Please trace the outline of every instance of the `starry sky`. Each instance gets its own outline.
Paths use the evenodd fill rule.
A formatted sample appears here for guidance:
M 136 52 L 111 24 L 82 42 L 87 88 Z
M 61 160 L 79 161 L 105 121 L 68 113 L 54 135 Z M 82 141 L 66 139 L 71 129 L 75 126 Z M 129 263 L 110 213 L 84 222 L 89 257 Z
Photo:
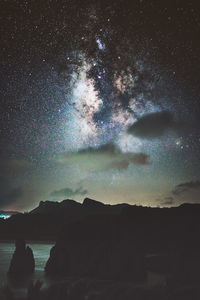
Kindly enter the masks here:
M 172 206 L 187 202 L 200 202 L 200 92 L 199 80 L 200 76 L 200 12 L 197 1 L 175 0 L 171 1 L 145 0 L 124 1 L 64 0 L 2 0 L 0 12 L 0 40 L 1 44 L 0 61 L 0 208 L 24 211 L 28 211 L 38 205 L 41 200 L 61 201 L 68 198 L 80 201 L 87 197 L 113 204 L 125 202 L 132 204 L 154 206 Z

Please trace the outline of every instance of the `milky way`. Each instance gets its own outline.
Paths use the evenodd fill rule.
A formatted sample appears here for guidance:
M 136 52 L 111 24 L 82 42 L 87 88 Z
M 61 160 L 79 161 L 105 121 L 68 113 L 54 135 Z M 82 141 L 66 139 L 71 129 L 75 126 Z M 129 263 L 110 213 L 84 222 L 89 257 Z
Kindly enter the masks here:
M 137 1 L 133 4 L 119 0 L 114 2 L 106 1 L 98 4 L 93 1 L 81 2 L 61 1 L 57 3 L 47 1 L 39 7 L 25 1 L 14 1 L 10 4 L 3 0 L 2 17 L 1 103 L 1 143 L 0 161 L 2 172 L 1 179 L 4 189 L 1 196 L 0 206 L 15 209 L 28 209 L 45 199 L 58 200 L 73 195 L 78 200 L 82 200 L 83 194 L 107 202 L 125 202 L 147 205 L 165 205 L 166 197 L 172 197 L 174 205 L 186 201 L 198 201 L 198 187 L 190 194 L 186 191 L 177 196 L 171 194 L 176 185 L 199 179 L 199 106 L 198 102 L 199 46 L 195 37 L 199 35 L 200 14 L 191 0 L 184 6 L 180 0 L 172 8 L 153 1 Z M 187 28 L 185 22 L 186 18 L 190 24 Z

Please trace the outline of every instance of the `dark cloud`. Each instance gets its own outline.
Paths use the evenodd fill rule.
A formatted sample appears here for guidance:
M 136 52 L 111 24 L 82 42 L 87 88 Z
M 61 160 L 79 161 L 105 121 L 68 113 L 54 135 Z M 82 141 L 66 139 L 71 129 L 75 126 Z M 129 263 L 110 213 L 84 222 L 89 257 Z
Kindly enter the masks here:
M 58 158 L 58 161 L 62 163 L 73 164 L 77 164 L 81 167 L 88 170 L 95 171 L 104 171 L 112 169 L 117 169 L 121 170 L 123 169 L 127 169 L 130 164 L 141 165 L 141 166 L 150 164 L 149 159 L 149 155 L 142 153 L 122 152 L 113 144 L 106 144 L 96 148 L 91 148 L 91 147 L 84 149 L 80 150 L 77 152 L 66 153 Z
M 174 202 L 174 198 L 172 197 L 165 197 L 164 199 L 164 203 L 162 204 L 167 205 L 172 205 Z
M 128 128 L 128 133 L 138 137 L 140 138 L 149 139 L 159 138 L 164 135 L 166 131 L 170 130 L 177 131 L 181 130 L 185 127 L 184 123 L 181 122 L 174 119 L 174 117 L 171 113 L 167 111 L 162 111 L 164 112 L 158 112 L 146 114 Z
M 127 155 L 127 158 L 125 158 L 121 160 L 114 160 L 108 167 L 108 169 L 119 169 L 117 170 L 127 169 L 130 164 L 142 165 L 146 165 L 150 164 L 149 160 L 149 156 L 143 153 L 134 153 L 136 154 Z
M 80 187 L 78 188 L 74 190 L 73 190 L 70 188 L 65 188 L 58 190 L 53 191 L 51 194 L 52 197 L 71 197 L 79 195 L 85 196 L 84 195 L 88 194 L 88 191 L 84 189 L 81 187 Z
M 22 197 L 24 193 L 21 187 L 17 187 L 13 188 L 8 179 L 2 176 L 0 176 L 0 208 L 5 208 L 3 207 L 9 206 L 9 205 L 14 203 Z
M 200 189 L 200 181 L 198 180 L 194 181 L 192 181 L 183 183 L 176 186 L 174 190 L 171 192 L 175 195 L 178 196 L 183 193 L 191 190 L 195 190 Z
M 100 146 L 97 148 L 90 147 L 88 148 L 79 150 L 78 153 L 82 154 L 86 153 L 86 154 L 90 153 L 99 154 L 105 153 L 106 154 L 113 155 L 121 152 L 116 148 L 117 147 L 113 144 L 111 143 L 109 144 L 104 144 Z

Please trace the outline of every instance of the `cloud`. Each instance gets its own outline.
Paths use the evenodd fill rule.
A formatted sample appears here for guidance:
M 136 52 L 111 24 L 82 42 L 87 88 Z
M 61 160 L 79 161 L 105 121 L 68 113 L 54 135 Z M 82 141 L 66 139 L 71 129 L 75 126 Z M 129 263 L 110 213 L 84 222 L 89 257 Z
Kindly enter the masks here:
M 146 114 L 128 128 L 128 133 L 140 138 L 149 139 L 159 138 L 165 134 L 168 130 L 178 131 L 184 129 L 185 125 L 184 123 L 179 121 L 175 120 L 173 116 L 170 112 L 166 111 L 161 111 L 163 112 L 158 112 Z
M 119 153 L 119 149 L 118 151 L 114 144 L 110 143 L 111 144 L 106 144 L 99 146 L 101 147 L 95 148 L 91 147 L 84 149 L 79 150 L 78 153 L 81 154 L 88 154 L 88 153 L 100 155 L 101 154 L 113 155 L 117 153 Z
M 66 188 L 68 187 L 61 189 L 60 190 L 56 190 L 51 193 L 51 196 L 56 197 L 71 197 L 79 195 L 85 196 L 84 195 L 88 194 L 88 191 L 84 189 L 81 187 L 80 187 L 75 190 L 70 189 L 72 188 Z
M 192 181 L 183 183 L 176 186 L 174 190 L 172 192 L 174 195 L 178 196 L 188 191 L 200 189 L 200 181 L 198 180 L 194 181 Z
M 172 205 L 174 202 L 174 198 L 172 197 L 165 197 L 164 199 L 164 203 L 162 204 L 167 205 Z
M 14 203 L 23 196 L 23 191 L 21 187 L 12 187 L 9 180 L 6 178 L 2 176 L 0 176 L 0 207 L 3 208 L 10 205 L 10 204 Z
M 126 158 L 119 160 L 117 160 L 113 161 L 109 166 L 108 164 L 108 169 L 119 169 L 117 170 L 127 169 L 130 164 L 142 165 L 146 165 L 150 164 L 149 160 L 149 156 L 143 153 L 139 153 L 131 154 L 129 153 Z
M 117 170 L 127 169 L 130 164 L 140 165 L 142 166 L 150 164 L 148 155 L 143 153 L 122 152 L 113 144 L 106 144 L 96 148 L 91 148 L 91 147 L 84 149 L 80 150 L 77 152 L 69 152 L 62 155 L 57 158 L 57 161 L 61 163 L 70 164 L 68 165 L 76 164 L 79 168 L 83 168 L 84 170 L 95 171 L 104 171 L 112 169 L 119 169 Z

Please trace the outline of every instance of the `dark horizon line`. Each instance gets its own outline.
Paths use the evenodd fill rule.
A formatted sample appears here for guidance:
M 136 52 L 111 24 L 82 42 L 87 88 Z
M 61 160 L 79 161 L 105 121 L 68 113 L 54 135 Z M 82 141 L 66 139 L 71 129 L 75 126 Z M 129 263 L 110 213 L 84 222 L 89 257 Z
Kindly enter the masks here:
M 60 204 L 65 201 L 72 201 L 77 203 L 81 205 L 85 205 L 84 203 L 86 199 L 88 199 L 92 201 L 94 203 L 96 203 L 100 205 L 109 206 L 126 205 L 130 207 L 144 208 L 161 209 L 180 208 L 180 207 L 191 206 L 195 205 L 200 206 L 200 203 L 192 202 L 184 202 L 178 205 L 173 205 L 172 203 L 170 207 L 169 205 L 171 204 L 166 204 L 166 206 L 162 206 L 158 205 L 156 206 L 137 204 L 131 204 L 124 202 L 117 203 L 113 204 L 111 203 L 107 203 L 101 202 L 101 201 L 86 197 L 87 198 L 84 198 L 82 202 L 80 202 L 76 200 L 67 198 L 59 201 L 47 200 L 40 200 L 42 201 L 38 202 L 38 206 L 37 206 L 32 209 L 28 211 L 12 211 L 0 209 L 0 214 L 8 214 L 6 215 L 12 214 L 10 215 L 17 214 L 23 214 L 30 213 L 36 209 L 41 205 L 48 202 L 49 203 L 53 203 Z

